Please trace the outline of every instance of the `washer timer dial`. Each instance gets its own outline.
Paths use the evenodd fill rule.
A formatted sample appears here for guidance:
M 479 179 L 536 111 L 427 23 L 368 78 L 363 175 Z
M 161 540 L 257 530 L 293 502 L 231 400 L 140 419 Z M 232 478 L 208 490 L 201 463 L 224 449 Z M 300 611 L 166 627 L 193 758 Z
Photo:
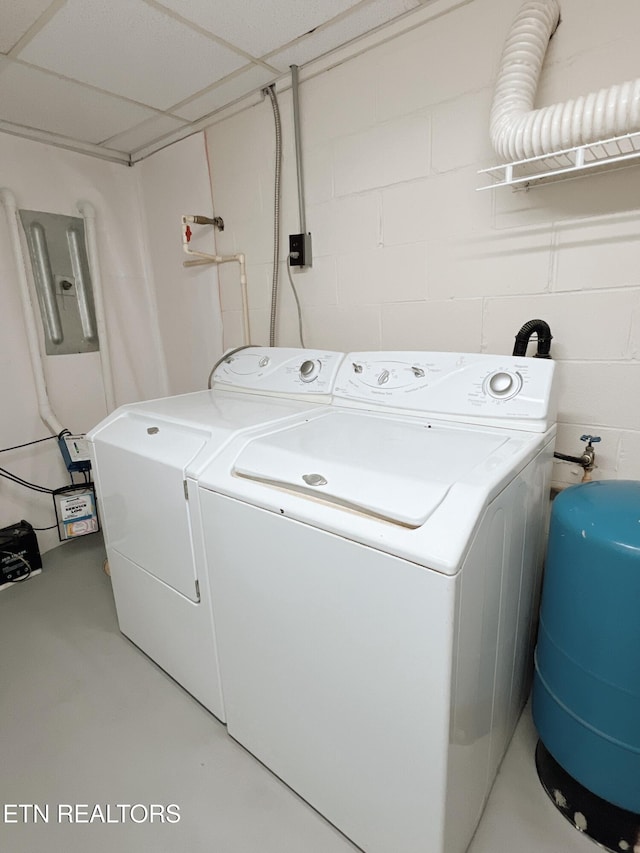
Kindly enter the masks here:
M 513 373 L 506 371 L 496 371 L 488 376 L 485 382 L 485 392 L 490 396 L 497 399 L 508 399 L 516 395 L 520 390 L 522 386 L 522 378 L 519 373 Z
M 299 368 L 299 376 L 302 381 L 306 383 L 314 381 L 320 373 L 321 365 L 320 361 L 308 359 L 304 361 Z

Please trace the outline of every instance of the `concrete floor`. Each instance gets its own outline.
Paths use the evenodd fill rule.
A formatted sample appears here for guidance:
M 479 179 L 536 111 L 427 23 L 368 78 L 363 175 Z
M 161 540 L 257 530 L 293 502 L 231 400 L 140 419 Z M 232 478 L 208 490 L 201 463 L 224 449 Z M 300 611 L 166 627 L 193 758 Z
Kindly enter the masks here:
M 103 574 L 104 547 L 98 534 L 68 543 L 45 555 L 44 573 L 0 593 L 0 802 L 0 850 L 6 853 L 212 853 L 357 853 L 354 846 L 227 735 L 225 728 L 119 633 L 109 579 Z M 528 710 L 520 722 L 469 853 L 590 853 L 598 848 L 571 826 L 552 806 L 537 781 L 533 761 L 535 735 Z M 103 805 L 103 818 L 119 822 L 70 823 L 63 808 L 63 822 L 58 822 L 58 806 Z M 145 807 L 179 805 L 180 822 L 145 821 Z M 122 823 L 117 805 L 141 805 Z M 41 807 L 40 815 L 18 805 Z M 79 813 L 86 822 L 91 812 Z M 42 819 L 48 805 L 48 823 Z

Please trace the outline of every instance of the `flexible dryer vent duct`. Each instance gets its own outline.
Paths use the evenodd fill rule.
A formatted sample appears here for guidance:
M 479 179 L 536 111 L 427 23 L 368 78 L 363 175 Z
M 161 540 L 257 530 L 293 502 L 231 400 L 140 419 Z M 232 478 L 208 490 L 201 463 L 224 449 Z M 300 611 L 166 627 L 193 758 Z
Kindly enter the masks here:
M 560 9 L 557 0 L 530 0 L 521 7 L 505 43 L 491 111 L 490 132 L 492 143 L 498 155 L 509 162 L 543 155 L 640 130 L 640 79 L 620 84 L 561 103 L 535 110 L 533 106 L 540 73 L 549 40 L 559 23 Z

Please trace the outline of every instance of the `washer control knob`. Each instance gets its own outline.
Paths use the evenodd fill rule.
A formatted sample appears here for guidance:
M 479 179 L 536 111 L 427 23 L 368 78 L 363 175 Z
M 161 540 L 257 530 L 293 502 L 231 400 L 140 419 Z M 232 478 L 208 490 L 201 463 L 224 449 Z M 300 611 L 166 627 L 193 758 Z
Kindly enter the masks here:
M 519 375 L 510 373 L 506 371 L 497 371 L 490 376 L 487 383 L 486 389 L 489 394 L 495 398 L 501 398 L 503 399 L 511 397 L 519 392 L 521 385 L 521 379 Z
M 356 374 L 361 374 L 363 371 L 363 367 L 361 364 L 357 363 L 352 363 L 352 365 L 353 369 Z
M 264 356 L 260 358 L 259 363 L 259 367 L 263 368 L 267 366 L 270 362 L 270 358 L 268 356 Z
M 489 384 L 491 390 L 494 394 L 501 395 L 505 394 L 512 390 L 514 383 L 513 377 L 509 373 L 503 372 L 498 372 L 491 377 Z
M 310 360 L 305 360 L 301 365 L 299 369 L 299 376 L 303 382 L 310 382 L 316 379 L 320 370 L 320 364 L 318 361 Z
M 378 374 L 377 382 L 379 385 L 383 385 L 387 383 L 390 377 L 390 373 L 387 369 L 383 369 L 379 375 Z
M 415 377 L 420 378 L 424 377 L 425 373 L 424 369 L 414 365 L 411 369 Z

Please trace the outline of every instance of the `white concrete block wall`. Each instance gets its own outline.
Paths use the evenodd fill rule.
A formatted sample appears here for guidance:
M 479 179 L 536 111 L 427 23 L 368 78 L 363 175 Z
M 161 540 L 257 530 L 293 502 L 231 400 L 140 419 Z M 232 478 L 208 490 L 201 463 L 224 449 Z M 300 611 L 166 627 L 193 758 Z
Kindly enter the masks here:
M 308 229 L 313 235 L 313 269 L 293 272 L 302 305 L 307 345 L 343 349 L 432 349 L 511 353 L 514 335 L 524 322 L 538 316 L 551 323 L 560 389 L 558 450 L 578 454 L 582 433 L 600 434 L 598 477 L 640 477 L 640 407 L 636 390 L 640 369 L 640 166 L 522 192 L 476 192 L 482 181 L 476 171 L 497 162 L 488 138 L 488 119 L 493 87 L 504 40 L 521 0 L 474 0 L 308 79 L 303 68 L 300 95 Z M 229 227 L 218 239 L 219 251 L 247 253 L 253 340 L 267 343 L 271 281 L 274 136 L 269 100 L 210 126 L 207 135 L 216 208 Z M 536 104 L 543 106 L 638 76 L 633 39 L 640 25 L 640 5 L 633 0 L 618 0 L 614 8 L 597 0 L 561 0 L 562 23 L 551 41 Z M 290 91 L 280 94 L 285 146 L 282 189 L 281 298 L 278 344 L 297 345 L 297 320 L 284 265 L 290 234 L 299 231 Z M 225 346 L 238 345 L 241 334 L 239 293 L 222 275 L 221 285 Z M 583 472 L 575 466 L 556 462 L 556 483 L 575 483 Z

